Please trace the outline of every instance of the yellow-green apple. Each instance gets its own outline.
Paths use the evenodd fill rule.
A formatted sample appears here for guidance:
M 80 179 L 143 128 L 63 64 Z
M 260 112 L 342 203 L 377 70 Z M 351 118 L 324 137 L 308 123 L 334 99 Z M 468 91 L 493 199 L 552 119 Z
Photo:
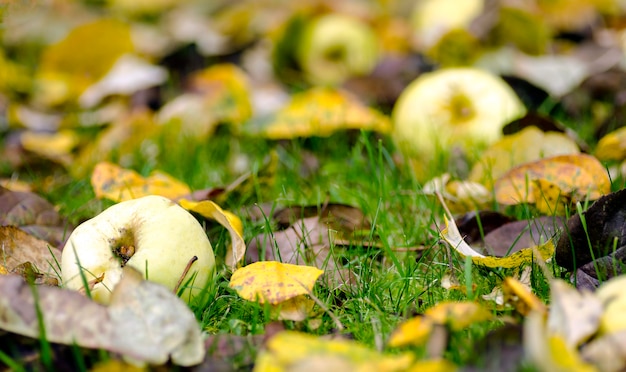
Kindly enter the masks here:
M 525 107 L 512 89 L 500 78 L 488 72 L 473 68 L 450 68 L 424 74 L 408 85 L 397 100 L 392 113 L 394 139 L 402 151 L 415 158 L 432 159 L 437 150 L 449 148 L 456 145 L 467 151 L 475 147 L 479 147 L 493 143 L 501 137 L 501 129 L 508 122 L 525 114 Z
M 320 16 L 310 21 L 303 32 L 297 53 L 298 62 L 310 83 L 318 85 L 333 85 L 340 84 L 351 76 L 366 75 L 372 71 L 378 62 L 379 54 L 378 40 L 372 29 L 365 23 L 356 18 L 336 13 L 332 13 Z
M 188 302 L 201 293 L 212 278 L 215 261 L 213 250 L 205 231 L 196 219 L 187 211 L 167 198 L 153 195 L 119 203 L 112 206 L 93 218 L 79 225 L 70 236 L 63 250 L 61 267 L 64 286 L 71 289 L 84 290 L 84 282 L 88 283 L 92 298 L 101 303 L 108 303 L 111 292 L 121 278 L 123 267 L 128 265 L 140 271 L 145 278 L 174 290 L 191 262 L 187 272 L 182 281 L 182 298 Z

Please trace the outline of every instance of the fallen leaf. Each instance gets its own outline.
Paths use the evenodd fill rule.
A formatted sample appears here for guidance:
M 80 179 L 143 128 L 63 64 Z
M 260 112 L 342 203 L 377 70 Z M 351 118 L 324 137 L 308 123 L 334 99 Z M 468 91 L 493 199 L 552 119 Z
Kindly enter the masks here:
M 59 214 L 53 205 L 35 193 L 18 191 L 13 191 L 0 187 L 0 225 L 3 226 L 9 225 L 16 226 L 35 237 L 47 241 L 54 247 L 60 247 L 71 232 L 72 228 Z
M 486 309 L 477 303 L 469 301 L 463 302 L 443 302 L 439 303 L 425 311 L 423 315 L 418 316 L 401 323 L 392 334 L 389 341 L 389 345 L 393 347 L 405 346 L 410 344 L 417 345 L 422 345 L 427 341 L 435 326 L 440 325 L 446 326 L 450 331 L 458 331 L 468 327 L 471 324 L 493 319 L 493 315 Z
M 34 267 L 35 273 L 44 275 L 45 279 L 60 282 L 60 269 L 61 251 L 57 248 L 51 246 L 46 242 L 30 235 L 18 228 L 13 226 L 0 226 L 0 245 L 2 248 L 0 251 L 0 267 L 9 272 L 13 272 L 18 266 L 29 262 Z
M 292 331 L 284 331 L 274 336 L 268 341 L 266 350 L 261 352 L 257 358 L 254 370 L 256 372 L 301 370 L 305 371 L 312 370 L 364 370 L 369 369 L 383 372 L 400 371 L 405 371 L 413 364 L 414 356 L 410 353 L 406 353 L 391 355 L 382 354 L 350 340 L 329 340 L 311 335 Z
M 272 261 L 264 261 L 250 264 L 235 271 L 232 276 L 229 287 L 235 289 L 241 297 L 249 301 L 258 301 L 261 303 L 269 303 L 275 305 L 297 296 L 311 293 L 313 289 L 315 282 L 324 272 L 314 267 L 288 264 Z
M 581 347 L 580 353 L 583 359 L 593 364 L 599 370 L 603 372 L 614 372 L 623 371 L 626 367 L 626 331 L 620 331 L 608 334 L 595 338 L 585 345 Z
M 243 236 L 243 226 L 241 220 L 237 216 L 230 212 L 222 209 L 219 205 L 209 200 L 198 202 L 182 199 L 178 201 L 182 207 L 188 210 L 199 214 L 205 217 L 216 221 L 229 230 L 231 239 L 231 243 L 226 254 L 225 261 L 227 266 L 234 270 L 242 261 L 246 253 L 246 245 Z
M 587 199 L 594 200 L 610 192 L 610 180 L 604 166 L 594 157 L 583 154 L 563 155 L 543 159 L 515 167 L 498 179 L 494 185 L 497 202 L 504 205 L 514 205 L 522 203 L 537 203 L 537 196 L 542 195 L 540 190 L 531 181 L 540 180 L 545 180 L 559 189 L 561 194 L 570 197 L 574 202 Z
M 106 74 L 120 56 L 134 51 L 129 26 L 117 20 L 102 18 L 74 28 L 64 39 L 44 50 L 37 72 L 36 79 L 39 89 L 35 99 L 47 106 L 52 106 L 64 103 L 69 100 L 74 100 L 89 86 L 96 82 Z
M 578 154 L 580 151 L 577 144 L 564 134 L 556 132 L 543 132 L 535 126 L 529 126 L 516 133 L 507 135 L 486 149 L 473 167 L 468 178 L 472 182 L 480 182 L 490 189 L 493 183 L 514 167 L 526 163 L 553 156 L 569 154 Z
M 124 169 L 114 164 L 107 162 L 100 162 L 95 167 L 91 179 L 91 183 L 97 198 L 106 198 L 118 202 L 135 199 L 149 195 L 160 195 L 171 199 L 175 199 L 189 194 L 190 190 L 187 185 L 162 172 L 156 171 L 152 173 L 150 177 L 146 178 L 143 177 L 133 170 Z
M 106 75 L 85 90 L 80 96 L 78 100 L 80 105 L 85 108 L 90 108 L 95 106 L 108 96 L 115 95 L 130 95 L 141 90 L 149 88 L 164 83 L 168 75 L 167 70 L 161 67 L 153 65 L 142 59 L 132 54 L 127 54 L 119 57 Z
M 603 312 L 600 318 L 600 323 L 599 334 L 607 334 L 619 332 L 626 330 L 626 321 L 623 316 L 626 309 L 626 297 L 623 292 L 624 285 L 626 284 L 626 276 L 623 275 L 613 278 L 603 283 L 598 289 L 595 294 L 603 309 Z
M 20 140 L 24 149 L 56 162 L 65 166 L 69 166 L 74 157 L 70 154 L 79 143 L 79 137 L 73 130 L 63 130 L 53 133 L 47 133 L 28 131 L 21 133 Z
M 490 191 L 481 184 L 476 182 L 468 181 L 451 180 L 451 176 L 447 173 L 442 175 L 431 180 L 424 184 L 422 192 L 427 195 L 434 195 L 438 193 L 443 197 L 452 213 L 462 213 L 474 210 L 479 210 L 484 209 L 492 203 L 492 195 Z
M 601 161 L 618 160 L 622 160 L 626 158 L 626 127 L 622 127 L 605 135 L 605 136 L 600 139 L 596 147 L 594 155 Z
M 37 339 L 41 337 L 38 316 L 40 311 L 46 337 L 49 342 L 95 349 L 102 349 L 117 353 L 140 363 L 163 364 L 171 357 L 174 364 L 185 366 L 201 363 L 205 353 L 199 325 L 187 305 L 167 289 L 159 285 L 142 279 L 140 275 L 131 269 L 125 269 L 122 280 L 113 292 L 114 299 L 110 307 L 106 307 L 91 300 L 77 292 L 53 287 L 34 287 L 26 283 L 21 277 L 12 275 L 0 277 L 0 329 Z
M 520 280 L 510 277 L 505 278 L 503 282 L 502 287 L 504 298 L 504 303 L 513 305 L 518 313 L 524 316 L 528 315 L 530 312 L 535 311 L 547 314 L 547 309 L 544 303 L 535 295 L 531 291 L 530 280 L 531 268 L 527 266 L 520 274 Z
M 624 265 L 621 263 L 626 262 L 626 247 L 622 246 L 609 254 L 608 256 L 601 257 L 580 266 L 576 270 L 576 274 L 575 281 L 577 289 L 584 290 L 595 291 L 601 283 L 607 280 L 620 275 L 624 273 Z
M 290 103 L 274 115 L 257 120 L 250 124 L 248 131 L 255 134 L 259 134 L 271 139 L 286 139 L 316 136 L 326 137 L 339 130 L 356 129 L 372 130 L 384 133 L 390 132 L 391 126 L 389 118 L 362 104 L 358 100 L 347 93 L 329 88 L 314 88 L 308 91 L 294 95 Z
M 581 214 L 575 213 L 567 222 L 566 227 L 556 246 L 555 260 L 558 265 L 569 270 L 573 270 L 601 257 L 607 256 L 617 248 L 626 245 L 626 234 L 623 223 L 626 212 L 624 208 L 626 201 L 626 190 L 621 190 L 601 197 Z
M 488 256 L 481 254 L 464 241 L 454 221 L 444 217 L 446 226 L 440 233 L 441 238 L 453 249 L 463 257 L 471 257 L 472 261 L 475 265 L 493 268 L 501 267 L 502 268 L 515 268 L 523 265 L 532 263 L 534 255 L 533 247 L 526 247 L 506 257 L 500 257 Z M 554 244 L 551 239 L 536 247 L 544 260 L 551 258 L 554 252 Z
M 540 216 L 540 217 L 528 220 L 516 221 L 504 224 L 498 228 L 486 233 L 483 243 L 485 251 L 494 256 L 500 257 L 504 257 L 513 253 L 532 246 L 539 246 L 556 237 L 559 232 L 564 229 L 565 220 L 558 216 Z

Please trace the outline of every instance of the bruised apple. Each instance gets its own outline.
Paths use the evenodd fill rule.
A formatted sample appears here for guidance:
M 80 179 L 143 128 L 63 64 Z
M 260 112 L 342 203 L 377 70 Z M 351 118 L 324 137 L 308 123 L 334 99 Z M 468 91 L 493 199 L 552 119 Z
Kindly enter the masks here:
M 213 250 L 204 230 L 196 219 L 187 211 L 167 198 L 159 196 L 148 196 L 119 203 L 107 209 L 95 217 L 79 225 L 70 236 L 63 250 L 61 268 L 64 285 L 69 289 L 84 290 L 84 282 L 88 284 L 93 299 L 104 304 L 109 302 L 111 292 L 121 278 L 123 267 L 128 265 L 140 271 L 145 278 L 174 290 L 180 281 L 181 298 L 188 302 L 201 293 L 211 279 L 215 263 Z

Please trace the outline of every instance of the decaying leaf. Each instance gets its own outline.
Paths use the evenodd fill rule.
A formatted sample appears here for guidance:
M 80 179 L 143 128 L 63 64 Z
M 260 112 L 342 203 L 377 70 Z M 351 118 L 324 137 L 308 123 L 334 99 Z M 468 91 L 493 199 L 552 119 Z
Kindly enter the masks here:
M 65 239 L 70 234 L 72 227 L 67 224 L 59 214 L 53 205 L 35 193 L 19 191 L 11 191 L 0 186 L 0 226 L 10 225 L 15 226 L 40 239 L 47 241 L 54 247 L 60 247 Z
M 241 220 L 234 214 L 228 211 L 223 210 L 219 205 L 209 200 L 198 202 L 190 201 L 182 198 L 179 202 L 182 207 L 188 210 L 199 214 L 205 217 L 216 221 L 229 230 L 231 239 L 231 243 L 226 254 L 225 261 L 228 266 L 232 269 L 236 269 L 243 259 L 246 253 L 246 245 L 243 236 L 243 226 Z
M 503 302 L 514 306 L 517 312 L 525 316 L 534 311 L 546 314 L 547 313 L 547 309 L 543 302 L 538 299 L 531 291 L 530 284 L 530 276 L 531 272 L 530 267 L 526 266 L 520 275 L 520 281 L 510 276 L 504 279 L 502 286 L 504 298 Z
M 594 157 L 583 154 L 564 155 L 547 158 L 518 166 L 512 169 L 495 182 L 495 188 L 496 200 L 502 205 L 513 205 L 523 203 L 536 203 L 540 197 L 554 198 L 554 193 L 548 193 L 534 182 L 538 180 L 548 181 L 557 196 L 564 196 L 569 198 L 573 201 L 594 200 L 610 192 L 610 180 L 604 166 Z
M 405 353 L 393 355 L 385 355 L 369 349 L 353 341 L 345 340 L 329 340 L 311 335 L 290 331 L 284 331 L 271 338 L 267 344 L 267 350 L 260 353 L 256 361 L 254 371 L 259 372 L 300 370 L 304 371 L 315 370 L 343 371 L 354 370 L 372 370 L 384 372 L 401 371 L 409 370 L 414 361 L 414 356 L 410 353 Z
M 31 287 L 19 276 L 0 276 L 0 329 L 37 339 L 41 337 L 37 313 L 41 312 L 46 339 L 50 342 L 96 349 L 102 349 L 121 354 L 137 362 L 155 364 L 163 364 L 171 357 L 173 363 L 184 366 L 201 363 L 205 353 L 199 325 L 187 305 L 164 287 L 142 279 L 141 275 L 129 268 L 125 268 L 122 280 L 113 293 L 113 299 L 109 308 L 95 302 L 76 292 L 53 287 Z
M 463 302 L 442 302 L 430 308 L 423 315 L 408 320 L 400 324 L 392 334 L 389 341 L 390 346 L 396 347 L 410 344 L 419 345 L 427 341 L 435 326 L 440 325 L 445 326 L 452 331 L 458 331 L 467 327 L 472 324 L 492 319 L 493 315 L 486 309 L 476 302 L 467 301 Z
M 95 166 L 91 179 L 91 183 L 97 198 L 106 198 L 118 202 L 134 199 L 149 195 L 160 195 L 171 199 L 175 199 L 189 194 L 190 190 L 187 185 L 162 172 L 156 171 L 148 178 L 143 177 L 133 170 L 124 169 L 114 164 L 107 162 L 101 162 Z
M 621 190 L 604 196 L 599 199 L 588 209 L 581 214 L 574 214 L 567 222 L 564 235 L 562 234 L 556 246 L 555 260 L 558 265 L 569 270 L 573 270 L 597 259 L 608 255 L 626 244 L 626 232 L 624 228 L 624 220 L 626 213 L 624 206 L 626 202 L 626 190 Z
M 259 301 L 261 304 L 266 302 L 275 305 L 297 296 L 311 293 L 313 289 L 315 282 L 324 272 L 314 267 L 288 264 L 272 261 L 263 261 L 251 264 L 239 269 L 233 273 L 229 286 L 237 291 L 240 296 L 249 301 Z
M 505 136 L 482 153 L 481 157 L 473 167 L 469 176 L 469 181 L 479 182 L 491 188 L 494 182 L 515 166 L 553 156 L 579 153 L 580 151 L 576 143 L 567 136 L 558 132 L 543 132 L 535 126 L 529 126 L 516 133 Z
M 594 154 L 600 161 L 617 160 L 624 160 L 626 157 L 626 127 L 623 127 L 607 134 L 599 140 Z
M 277 113 L 256 123 L 257 128 L 249 128 L 252 133 L 256 131 L 270 139 L 286 139 L 316 136 L 326 137 L 339 130 L 354 129 L 372 130 L 387 133 L 392 129 L 389 118 L 362 104 L 352 96 L 344 92 L 327 88 L 314 88 L 308 91 L 295 95 L 290 103 Z
M 619 332 L 607 334 L 592 340 L 581 348 L 580 353 L 583 359 L 588 361 L 598 368 L 601 372 L 616 372 L 623 371 L 626 367 L 626 331 L 619 331 Z
M 454 221 L 444 217 L 446 227 L 440 233 L 441 238 L 453 249 L 463 257 L 467 256 L 471 257 L 474 264 L 494 268 L 498 267 L 505 268 L 516 268 L 532 262 L 534 254 L 533 247 L 526 247 L 508 256 L 504 257 L 485 256 L 472 247 L 464 241 Z M 551 239 L 541 244 L 536 247 L 542 256 L 541 259 L 547 260 L 552 257 L 554 250 L 554 244 Z
M 626 276 L 622 275 L 604 283 L 597 289 L 596 296 L 604 311 L 600 319 L 600 327 L 599 332 L 603 334 L 607 334 L 626 331 L 626 321 L 624 314 L 626 307 L 626 295 L 624 292 L 624 285 L 626 285 Z
M 24 149 L 56 162 L 65 166 L 69 166 L 72 160 L 71 152 L 79 144 L 79 137 L 74 131 L 68 130 L 64 130 L 53 133 L 47 133 L 31 131 L 23 132 L 20 137 L 21 143 Z
M 7 272 L 12 272 L 21 265 L 28 263 L 32 266 L 36 274 L 42 274 L 47 280 L 60 281 L 60 265 L 61 253 L 59 249 L 50 245 L 46 242 L 30 235 L 15 226 L 0 226 L 0 266 Z

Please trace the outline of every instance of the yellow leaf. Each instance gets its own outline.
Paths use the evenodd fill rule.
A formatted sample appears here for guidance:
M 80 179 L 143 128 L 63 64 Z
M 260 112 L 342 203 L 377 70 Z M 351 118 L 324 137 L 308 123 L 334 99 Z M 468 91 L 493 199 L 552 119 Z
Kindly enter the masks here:
M 231 244 L 228 249 L 225 260 L 226 264 L 234 270 L 240 262 L 245 257 L 246 247 L 243 235 L 243 225 L 239 217 L 232 213 L 223 209 L 215 203 L 209 200 L 197 202 L 182 199 L 179 202 L 182 207 L 188 210 L 199 214 L 205 217 L 216 221 L 229 230 L 231 238 Z
M 503 284 L 504 302 L 512 304 L 520 314 L 525 315 L 529 314 L 532 311 L 537 311 L 543 314 L 547 314 L 547 308 L 541 300 L 531 292 L 527 284 L 520 281 L 512 277 L 508 277 L 504 279 Z
M 353 97 L 345 92 L 329 88 L 314 88 L 308 91 L 294 95 L 291 102 L 276 114 L 263 123 L 263 128 L 256 128 L 265 136 L 271 139 L 288 139 L 302 137 L 319 136 L 323 137 L 328 136 L 337 131 L 351 129 L 360 129 L 377 131 L 383 133 L 388 133 L 391 129 L 391 124 L 388 117 L 362 104 Z
M 595 155 L 598 159 L 603 161 L 612 160 L 622 160 L 626 158 L 626 127 L 623 127 L 609 133 L 600 139 L 595 151 Z
M 415 357 L 410 353 L 405 353 L 394 355 L 385 355 L 370 349 L 354 341 L 337 339 L 329 340 L 307 334 L 290 331 L 284 331 L 274 336 L 268 341 L 265 352 L 260 353 L 256 361 L 254 371 L 258 372 L 299 370 L 306 371 L 317 371 L 321 370 L 334 371 L 379 371 L 383 372 L 404 371 L 412 365 Z
M 104 18 L 76 27 L 61 41 L 47 48 L 43 53 L 36 78 L 37 83 L 40 89 L 37 95 L 37 100 L 46 105 L 55 105 L 64 103 L 68 100 L 76 99 L 86 88 L 102 78 L 120 56 L 133 52 L 134 48 L 131 38 L 130 28 L 127 24 L 111 19 Z
M 434 359 L 430 360 L 422 360 L 418 361 L 409 368 L 407 372 L 453 372 L 458 370 L 458 367 L 451 362 L 444 359 Z
M 492 319 L 492 314 L 478 303 L 469 301 L 462 302 L 442 302 L 428 309 L 424 314 L 424 316 L 430 318 L 434 323 L 446 325 L 453 331 L 461 330 L 475 323 L 487 320 Z
M 543 132 L 534 126 L 530 126 L 517 133 L 505 136 L 482 153 L 480 160 L 475 164 L 470 173 L 469 180 L 482 183 L 490 189 L 493 183 L 513 167 L 547 157 L 566 154 L 576 154 L 580 152 L 577 144 L 564 134 L 556 132 Z
M 399 347 L 407 345 L 423 345 L 428 339 L 431 333 L 434 323 L 430 318 L 423 316 L 417 316 L 401 323 L 392 334 L 389 340 L 389 347 Z
M 497 202 L 504 205 L 513 205 L 523 203 L 537 203 L 536 196 L 542 195 L 533 181 L 538 180 L 548 181 L 544 185 L 551 185 L 552 190 L 560 190 L 560 194 L 571 197 L 574 202 L 587 198 L 594 200 L 610 192 L 610 179 L 604 167 L 595 157 L 584 154 L 575 154 L 573 155 L 564 155 L 552 157 L 521 165 L 512 169 L 495 182 L 495 193 Z M 550 195 L 555 192 L 547 191 Z
M 118 202 L 134 199 L 149 195 L 160 195 L 171 199 L 175 199 L 189 194 L 190 190 L 187 185 L 162 172 L 154 171 L 148 179 L 143 177 L 133 170 L 124 169 L 114 164 L 107 162 L 100 162 L 95 167 L 91 179 L 91 183 L 97 198 L 106 198 Z
M 233 273 L 229 286 L 237 291 L 240 296 L 249 301 L 258 301 L 261 303 L 277 304 L 300 295 L 308 294 L 311 292 L 316 281 L 323 272 L 315 267 L 287 264 L 274 261 L 263 261 L 254 263 L 239 269 Z
M 70 155 L 71 151 L 79 144 L 79 137 L 74 131 L 68 130 L 63 130 L 55 133 L 44 133 L 31 131 L 23 132 L 20 137 L 22 146 L 27 150 L 40 155 L 46 158 L 56 161 L 66 166 L 70 165 L 72 157 Z
M 272 318 L 279 320 L 285 320 L 302 321 L 310 317 L 313 313 L 314 301 L 304 295 L 300 295 L 272 306 L 271 310 L 272 314 Z
M 485 209 L 492 201 L 492 193 L 483 185 L 476 182 L 451 180 L 450 174 L 446 173 L 429 181 L 425 184 L 422 191 L 428 195 L 433 195 L 437 192 L 444 198 L 448 207 L 452 213 L 463 213 L 468 211 Z
M 392 334 L 389 341 L 389 346 L 394 347 L 404 346 L 409 344 L 418 345 L 423 345 L 428 339 L 435 325 L 444 325 L 454 332 L 465 328 L 472 324 L 483 321 L 493 319 L 492 314 L 478 303 L 467 301 L 465 302 L 442 302 L 427 310 L 423 316 L 418 316 L 401 323 L 398 327 Z
M 464 241 L 454 221 L 444 216 L 446 227 L 440 233 L 441 238 L 448 243 L 448 245 L 463 257 L 467 256 L 472 257 L 472 262 L 476 265 L 494 268 L 500 267 L 503 268 L 517 268 L 532 262 L 534 253 L 532 247 L 522 249 L 508 256 L 504 257 L 485 256 L 479 253 Z M 555 249 L 553 240 L 548 240 L 547 242 L 536 247 L 544 260 L 551 258 Z

